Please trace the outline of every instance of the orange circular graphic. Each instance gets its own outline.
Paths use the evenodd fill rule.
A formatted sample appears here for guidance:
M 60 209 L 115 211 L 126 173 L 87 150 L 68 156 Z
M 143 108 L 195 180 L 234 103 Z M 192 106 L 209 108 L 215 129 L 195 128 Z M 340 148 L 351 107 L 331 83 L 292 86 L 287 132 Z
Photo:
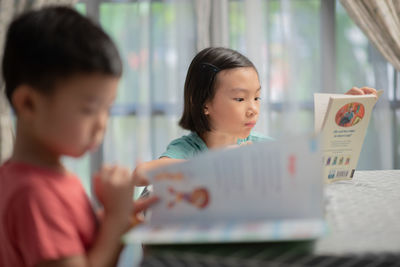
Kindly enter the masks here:
M 335 121 L 338 126 L 345 127 L 350 127 L 357 124 L 358 123 L 363 119 L 365 113 L 365 109 L 363 105 L 363 104 L 357 102 L 353 102 L 345 105 L 341 108 L 338 111 L 335 118 Z

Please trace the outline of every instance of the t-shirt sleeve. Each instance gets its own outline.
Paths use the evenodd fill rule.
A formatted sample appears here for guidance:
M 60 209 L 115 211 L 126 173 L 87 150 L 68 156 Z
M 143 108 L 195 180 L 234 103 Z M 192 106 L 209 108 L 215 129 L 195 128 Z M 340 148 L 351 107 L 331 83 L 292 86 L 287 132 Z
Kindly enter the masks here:
M 166 151 L 159 157 L 166 157 L 176 159 L 188 159 L 194 156 L 195 150 L 191 144 L 191 143 L 187 141 L 184 137 L 182 137 L 172 141 L 167 147 Z
M 21 256 L 24 262 L 29 266 L 33 266 L 44 260 L 50 260 L 59 259 L 76 255 L 80 255 L 85 253 L 85 249 L 80 239 L 77 229 L 62 202 L 55 194 L 46 188 L 42 189 L 32 190 L 26 188 L 22 190 L 11 200 L 7 214 L 7 226 L 12 234 L 14 245 L 19 248 Z

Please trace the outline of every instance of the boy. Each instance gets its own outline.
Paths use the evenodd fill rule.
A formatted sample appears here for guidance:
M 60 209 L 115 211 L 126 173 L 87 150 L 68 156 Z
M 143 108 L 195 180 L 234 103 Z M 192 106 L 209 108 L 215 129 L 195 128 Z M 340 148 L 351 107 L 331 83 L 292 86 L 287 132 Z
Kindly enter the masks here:
M 3 71 L 7 96 L 16 113 L 16 141 L 12 157 L 0 167 L 0 266 L 115 266 L 122 247 L 120 237 L 132 224 L 132 216 L 154 202 L 154 198 L 132 205 L 133 179 L 127 170 L 117 167 L 103 167 L 95 176 L 94 184 L 97 197 L 104 207 L 102 218 L 98 221 L 78 179 L 64 168 L 61 161 L 62 156 L 78 157 L 98 146 L 102 139 L 111 105 L 115 98 L 117 87 L 122 71 L 122 63 L 116 48 L 110 38 L 96 25 L 73 10 L 65 7 L 52 7 L 24 14 L 12 22 L 7 33 L 3 62 Z

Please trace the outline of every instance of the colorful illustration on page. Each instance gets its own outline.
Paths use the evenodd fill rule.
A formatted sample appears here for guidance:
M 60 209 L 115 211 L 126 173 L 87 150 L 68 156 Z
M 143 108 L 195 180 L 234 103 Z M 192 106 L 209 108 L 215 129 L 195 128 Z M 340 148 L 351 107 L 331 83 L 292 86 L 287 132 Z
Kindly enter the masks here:
M 210 199 L 209 193 L 207 189 L 203 187 L 198 187 L 189 192 L 178 191 L 173 188 L 174 187 L 169 187 L 168 190 L 170 194 L 174 197 L 174 199 L 168 203 L 168 208 L 171 209 L 178 203 L 182 202 L 193 206 L 199 209 L 203 209 L 207 207 L 209 203 Z
M 292 154 L 288 157 L 288 170 L 289 174 L 293 177 L 295 176 L 297 171 L 296 170 L 296 163 L 297 159 L 296 155 Z
M 365 113 L 365 109 L 363 104 L 357 102 L 353 102 L 347 104 L 340 108 L 336 114 L 335 121 L 338 126 L 345 127 L 350 127 L 355 125 L 359 123 L 363 118 Z

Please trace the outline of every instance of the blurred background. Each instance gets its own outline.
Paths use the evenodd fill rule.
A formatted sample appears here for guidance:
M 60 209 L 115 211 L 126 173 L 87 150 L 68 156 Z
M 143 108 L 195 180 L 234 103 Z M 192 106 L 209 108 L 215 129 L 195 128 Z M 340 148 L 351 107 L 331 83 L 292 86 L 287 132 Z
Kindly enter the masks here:
M 380 54 L 350 18 L 339 1 L 329 0 L 154 0 L 117 1 L 83 0 L 72 2 L 74 8 L 98 22 L 115 41 L 120 51 L 124 65 L 124 73 L 119 88 L 117 100 L 112 109 L 106 137 L 100 150 L 81 159 L 65 159 L 66 164 L 80 176 L 89 193 L 91 174 L 103 163 L 117 163 L 133 169 L 138 160 L 145 161 L 158 158 L 169 142 L 185 133 L 178 125 L 183 105 L 183 88 L 186 72 L 192 59 L 198 51 L 207 46 L 224 46 L 238 50 L 252 60 L 258 70 L 262 87 L 262 110 L 256 131 L 274 137 L 286 132 L 307 132 L 313 130 L 313 92 L 343 93 L 352 87 L 369 86 L 386 91 L 374 109 L 358 166 L 360 170 L 399 168 L 400 112 L 399 74 Z
M 400 84 L 399 73 L 380 54 L 350 17 L 339 0 L 129 0 L 0 0 L 0 51 L 3 51 L 4 36 L 7 25 L 13 16 L 25 10 L 51 4 L 66 4 L 72 6 L 101 25 L 117 44 L 124 64 L 124 72 L 119 88 L 117 100 L 112 108 L 107 133 L 100 149 L 79 159 L 64 158 L 66 165 L 80 177 L 87 191 L 91 195 L 90 176 L 104 163 L 117 163 L 133 170 L 138 161 L 146 161 L 158 158 L 170 141 L 186 133 L 177 125 L 183 108 L 183 86 L 188 66 L 197 52 L 208 46 L 223 46 L 235 49 L 247 56 L 257 67 L 262 87 L 261 115 L 255 130 L 271 137 L 277 137 L 285 133 L 313 132 L 313 93 L 319 92 L 332 93 L 344 93 L 352 87 L 366 86 L 385 90 L 384 94 L 375 106 L 358 164 L 358 170 L 400 169 Z M 12 123 L 14 118 L 4 97 L 0 97 L 0 161 L 4 161 L 11 154 L 13 138 Z M 140 260 L 141 246 L 131 246 L 125 250 L 120 266 L 130 266 Z

